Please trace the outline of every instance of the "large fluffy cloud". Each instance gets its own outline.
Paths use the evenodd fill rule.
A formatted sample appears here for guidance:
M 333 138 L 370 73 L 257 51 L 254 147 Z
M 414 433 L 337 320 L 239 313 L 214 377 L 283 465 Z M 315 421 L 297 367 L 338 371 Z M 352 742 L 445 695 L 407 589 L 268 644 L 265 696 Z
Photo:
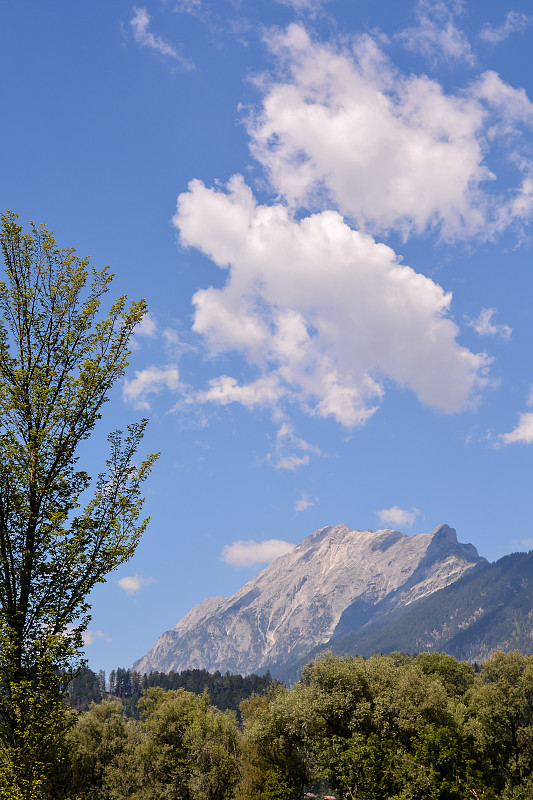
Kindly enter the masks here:
M 524 92 L 508 86 L 494 73 L 487 73 L 458 94 L 446 94 L 440 83 L 425 76 L 403 75 L 388 62 L 376 41 L 367 35 L 359 38 L 350 50 L 313 41 L 301 25 L 293 24 L 286 31 L 273 33 L 266 40 L 278 66 L 278 76 L 257 82 L 264 96 L 259 110 L 248 119 L 252 153 L 268 171 L 273 188 L 293 206 L 336 207 L 362 227 L 373 232 L 400 228 L 404 235 L 436 227 L 444 238 L 493 235 L 516 220 L 532 216 L 532 172 L 519 132 L 533 123 L 533 107 Z M 496 167 L 503 160 L 515 169 L 515 186 L 500 188 Z
M 422 402 L 446 412 L 456 412 L 468 405 L 478 385 L 483 383 L 487 360 L 483 354 L 474 354 L 457 342 L 458 328 L 448 316 L 451 297 L 436 283 L 399 262 L 392 249 L 349 227 L 337 211 L 325 211 L 296 220 L 284 205 L 259 205 L 241 177 L 235 176 L 225 189 L 210 189 L 196 179 L 180 197 L 174 221 L 184 245 L 196 247 L 229 273 L 224 287 L 199 290 L 194 296 L 194 330 L 204 337 L 212 353 L 235 351 L 243 356 L 257 371 L 257 379 L 243 386 L 227 375 L 214 380 L 204 397 L 221 403 L 239 401 L 247 405 L 279 405 L 284 399 L 299 403 L 308 412 L 336 419 L 347 427 L 364 423 L 378 406 L 388 380 L 413 390 Z

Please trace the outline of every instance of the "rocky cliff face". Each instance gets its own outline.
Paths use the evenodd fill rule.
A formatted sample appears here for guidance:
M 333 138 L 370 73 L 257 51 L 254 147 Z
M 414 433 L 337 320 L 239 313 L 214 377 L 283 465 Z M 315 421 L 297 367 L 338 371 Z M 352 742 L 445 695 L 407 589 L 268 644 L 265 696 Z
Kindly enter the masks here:
M 192 668 L 248 673 L 260 670 L 266 665 L 309 650 L 348 630 L 353 630 L 400 607 L 426 596 L 456 580 L 483 560 L 472 545 L 458 543 L 455 530 L 444 524 L 430 534 L 411 536 L 393 530 L 359 531 L 339 525 L 319 529 L 288 554 L 277 559 L 230 598 L 209 598 L 194 608 L 170 631 L 165 632 L 146 655 L 132 666 L 140 672 L 180 670 Z

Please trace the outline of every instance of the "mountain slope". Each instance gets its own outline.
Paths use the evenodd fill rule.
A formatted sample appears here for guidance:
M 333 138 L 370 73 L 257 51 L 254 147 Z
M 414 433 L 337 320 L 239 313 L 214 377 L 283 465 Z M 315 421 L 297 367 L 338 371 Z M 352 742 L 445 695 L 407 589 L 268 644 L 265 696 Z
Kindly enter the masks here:
M 505 556 L 493 564 L 486 563 L 467 573 L 457 581 L 409 606 L 397 609 L 385 618 L 380 618 L 360 629 L 334 635 L 325 647 L 336 654 L 369 656 L 377 651 L 386 654 L 395 651 L 411 653 L 426 651 L 446 652 L 461 660 L 482 661 L 496 650 L 518 650 L 524 654 L 533 654 L 533 551 Z M 323 648 L 319 647 L 297 658 L 293 656 L 281 663 L 269 665 L 272 675 L 290 683 L 296 679 L 302 666 L 310 660 Z
M 328 645 L 337 653 L 347 649 L 366 655 L 376 652 L 391 652 L 399 649 L 409 652 L 425 650 L 443 650 L 461 659 L 470 660 L 483 660 L 496 649 L 510 650 L 515 648 L 525 654 L 533 653 L 533 552 L 508 555 L 476 572 L 465 575 L 460 580 L 418 603 L 399 617 L 376 623 L 361 631 L 332 639 Z
M 358 531 L 339 525 L 318 530 L 287 554 L 277 559 L 230 598 L 209 598 L 194 608 L 170 631 L 165 632 L 146 655 L 132 666 L 140 672 L 180 670 L 196 668 L 247 673 L 260 670 L 270 663 L 283 660 L 292 654 L 301 654 L 329 641 L 332 636 L 361 625 L 429 595 L 461 577 L 464 573 L 485 562 L 473 546 L 458 543 L 455 531 L 445 524 L 430 533 L 410 537 L 394 530 Z

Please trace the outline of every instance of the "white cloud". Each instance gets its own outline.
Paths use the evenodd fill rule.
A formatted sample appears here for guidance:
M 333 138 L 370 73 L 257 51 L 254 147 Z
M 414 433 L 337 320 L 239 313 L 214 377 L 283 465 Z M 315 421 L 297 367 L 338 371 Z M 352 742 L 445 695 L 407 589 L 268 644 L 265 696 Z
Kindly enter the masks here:
M 519 414 L 519 420 L 518 424 L 510 433 L 500 434 L 499 438 L 500 442 L 506 445 L 509 444 L 520 443 L 529 444 L 533 443 L 533 413 L 529 412 Z
M 175 3 L 175 9 L 179 12 L 188 13 L 193 15 L 200 11 L 202 6 L 201 0 L 178 0 Z
M 117 585 L 125 591 L 130 596 L 139 591 L 142 587 L 156 582 L 154 578 L 151 577 L 147 578 L 142 577 L 137 574 L 134 576 L 125 576 L 117 581 Z
M 275 444 L 272 452 L 268 454 L 267 460 L 271 462 L 276 469 L 285 469 L 291 471 L 295 471 L 301 467 L 309 464 L 310 458 L 310 454 L 321 454 L 320 448 L 313 445 L 301 438 L 297 437 L 291 424 L 284 422 L 279 428 L 276 434 Z
M 298 13 L 308 12 L 317 12 L 330 0 L 276 0 L 280 3 L 290 7 Z
M 488 73 L 457 94 L 447 94 L 438 82 L 423 75 L 402 75 L 386 58 L 377 41 L 369 36 L 358 37 L 350 50 L 312 40 L 302 25 L 292 24 L 283 32 L 272 33 L 266 41 L 279 66 L 276 79 L 265 76 L 257 84 L 263 95 L 261 108 L 247 120 L 252 153 L 266 169 L 273 188 L 293 207 L 321 208 L 334 205 L 364 229 L 376 231 L 400 230 L 405 235 L 435 227 L 446 240 L 474 235 L 488 239 L 516 220 L 529 219 L 533 212 L 532 170 L 519 135 L 523 127 L 531 127 L 533 107 L 523 92 L 507 85 L 494 73 Z M 506 159 L 506 177 L 515 175 L 515 185 L 501 187 L 492 162 L 504 154 Z
M 461 60 L 471 65 L 475 62 L 470 44 L 465 34 L 456 25 L 455 18 L 461 12 L 463 4 L 459 2 L 444 2 L 444 0 L 419 0 L 416 7 L 417 27 L 404 30 L 398 38 L 402 39 L 408 49 L 419 52 L 428 58 L 435 59 L 442 55 L 449 60 Z
M 238 402 L 248 407 L 259 406 L 269 406 L 274 407 L 285 392 L 280 385 L 279 378 L 275 375 L 264 376 L 248 384 L 239 385 L 236 379 L 224 375 L 209 381 L 209 389 L 196 395 L 195 400 L 201 402 L 213 401 L 223 405 Z
M 179 334 L 174 328 L 168 328 L 163 331 L 163 337 L 167 346 L 172 349 L 179 352 L 185 349 L 190 349 L 188 345 L 181 341 Z
M 421 514 L 421 510 L 415 509 L 406 510 L 396 506 L 394 506 L 389 508 L 378 511 L 377 514 L 379 519 L 382 524 L 390 524 L 400 526 L 411 527 L 414 523 L 417 517 Z
M 525 539 L 520 541 L 520 544 L 527 548 L 528 549 L 533 549 L 533 539 L 531 538 L 527 538 Z
M 250 539 L 246 541 L 237 541 L 224 547 L 221 554 L 221 560 L 234 566 L 243 567 L 249 567 L 256 564 L 269 563 L 277 558 L 290 552 L 294 549 L 295 545 L 278 539 L 270 539 L 259 542 Z
M 199 398 L 225 403 L 238 401 L 250 406 L 296 403 L 309 414 L 333 418 L 348 427 L 364 424 L 379 406 L 388 380 L 412 389 L 423 403 L 446 412 L 456 412 L 468 406 L 477 389 L 485 384 L 488 359 L 484 354 L 474 354 L 457 343 L 458 328 L 447 316 L 452 298 L 438 284 L 400 263 L 392 249 L 367 235 L 351 229 L 337 212 L 329 211 L 295 220 L 284 205 L 258 205 L 241 177 L 235 176 L 226 188 L 209 189 L 199 181 L 192 181 L 187 192 L 180 195 L 174 220 L 183 244 L 200 249 L 229 274 L 224 287 L 199 290 L 194 296 L 194 330 L 204 338 L 212 354 L 238 351 L 259 373 L 257 380 L 243 385 L 227 374 L 212 381 L 208 390 Z M 304 452 L 278 466 L 293 468 L 308 460 Z
M 303 511 L 310 507 L 311 507 L 319 503 L 319 497 L 310 497 L 304 493 L 302 493 L 301 497 L 297 500 L 294 507 L 297 512 Z
M 278 469 L 285 469 L 293 472 L 303 466 L 307 466 L 310 462 L 310 458 L 308 454 L 300 456 L 293 454 L 280 457 L 278 459 L 274 466 Z
M 480 336 L 491 335 L 496 335 L 506 340 L 510 339 L 513 330 L 506 324 L 495 324 L 492 322 L 492 318 L 496 312 L 496 310 L 492 308 L 487 309 L 482 309 L 478 317 L 472 320 L 468 320 L 467 324 L 475 330 Z
M 169 56 L 180 63 L 185 69 L 193 69 L 194 66 L 190 60 L 183 57 L 174 46 L 149 31 L 150 21 L 150 16 L 145 8 L 139 8 L 134 6 L 134 15 L 130 22 L 136 42 L 142 46 L 147 47 L 165 56 Z
M 137 336 L 149 338 L 155 338 L 157 330 L 157 323 L 154 317 L 148 312 L 136 326 L 133 333 Z
M 130 348 L 134 351 L 139 349 L 141 345 L 139 339 L 155 339 L 157 332 L 157 323 L 154 317 L 148 312 L 135 327 L 130 342 Z
M 82 638 L 84 646 L 89 646 L 93 644 L 97 639 L 102 639 L 107 642 L 111 642 L 113 640 L 108 635 L 100 630 L 87 630 L 82 633 Z
M 134 372 L 136 377 L 130 380 L 126 379 L 124 383 L 123 392 L 123 397 L 127 402 L 131 402 L 136 409 L 149 410 L 151 405 L 147 399 L 149 394 L 156 394 L 164 389 L 173 390 L 177 390 L 180 386 L 179 372 L 176 366 L 161 367 L 153 366 L 146 369 Z
M 488 23 L 484 24 L 480 33 L 480 38 L 491 43 L 499 43 L 505 40 L 512 34 L 516 32 L 523 32 L 531 23 L 532 19 L 522 12 L 511 10 L 507 14 L 503 25 L 494 27 Z
M 523 88 L 515 88 L 504 82 L 495 71 L 489 70 L 483 73 L 477 81 L 472 84 L 471 89 L 472 95 L 486 102 L 489 106 L 497 111 L 499 117 L 491 120 L 491 127 L 487 133 L 492 139 L 496 134 L 518 135 L 518 131 L 514 128 L 515 123 L 524 123 L 531 127 L 533 123 L 533 106 Z

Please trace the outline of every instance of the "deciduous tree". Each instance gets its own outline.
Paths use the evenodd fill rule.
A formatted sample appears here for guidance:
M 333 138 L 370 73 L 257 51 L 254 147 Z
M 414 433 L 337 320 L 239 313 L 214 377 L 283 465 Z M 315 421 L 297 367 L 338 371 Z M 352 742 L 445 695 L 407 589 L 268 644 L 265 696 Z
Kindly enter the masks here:
M 94 484 L 92 497 L 83 509 L 81 504 L 92 484 L 90 476 L 77 465 L 79 445 L 91 435 L 111 388 L 126 368 L 130 335 L 145 313 L 144 301 L 128 304 L 124 295 L 113 302 L 106 316 L 100 316 L 100 306 L 113 278 L 107 268 L 89 273 L 88 260 L 77 257 L 73 249 L 60 249 L 47 227 L 34 225 L 26 234 L 11 212 L 2 216 L 0 240 L 5 262 L 5 281 L 0 283 L 0 739 L 4 747 L 0 776 L 5 797 L 34 798 L 44 796 L 66 720 L 61 703 L 65 674 L 79 659 L 82 633 L 89 621 L 87 595 L 112 570 L 131 557 L 148 520 L 138 521 L 143 500 L 140 488 L 156 456 L 152 455 L 136 466 L 134 459 L 146 422 L 130 425 L 124 438 L 118 430 L 109 436 L 110 452 L 105 467 Z

